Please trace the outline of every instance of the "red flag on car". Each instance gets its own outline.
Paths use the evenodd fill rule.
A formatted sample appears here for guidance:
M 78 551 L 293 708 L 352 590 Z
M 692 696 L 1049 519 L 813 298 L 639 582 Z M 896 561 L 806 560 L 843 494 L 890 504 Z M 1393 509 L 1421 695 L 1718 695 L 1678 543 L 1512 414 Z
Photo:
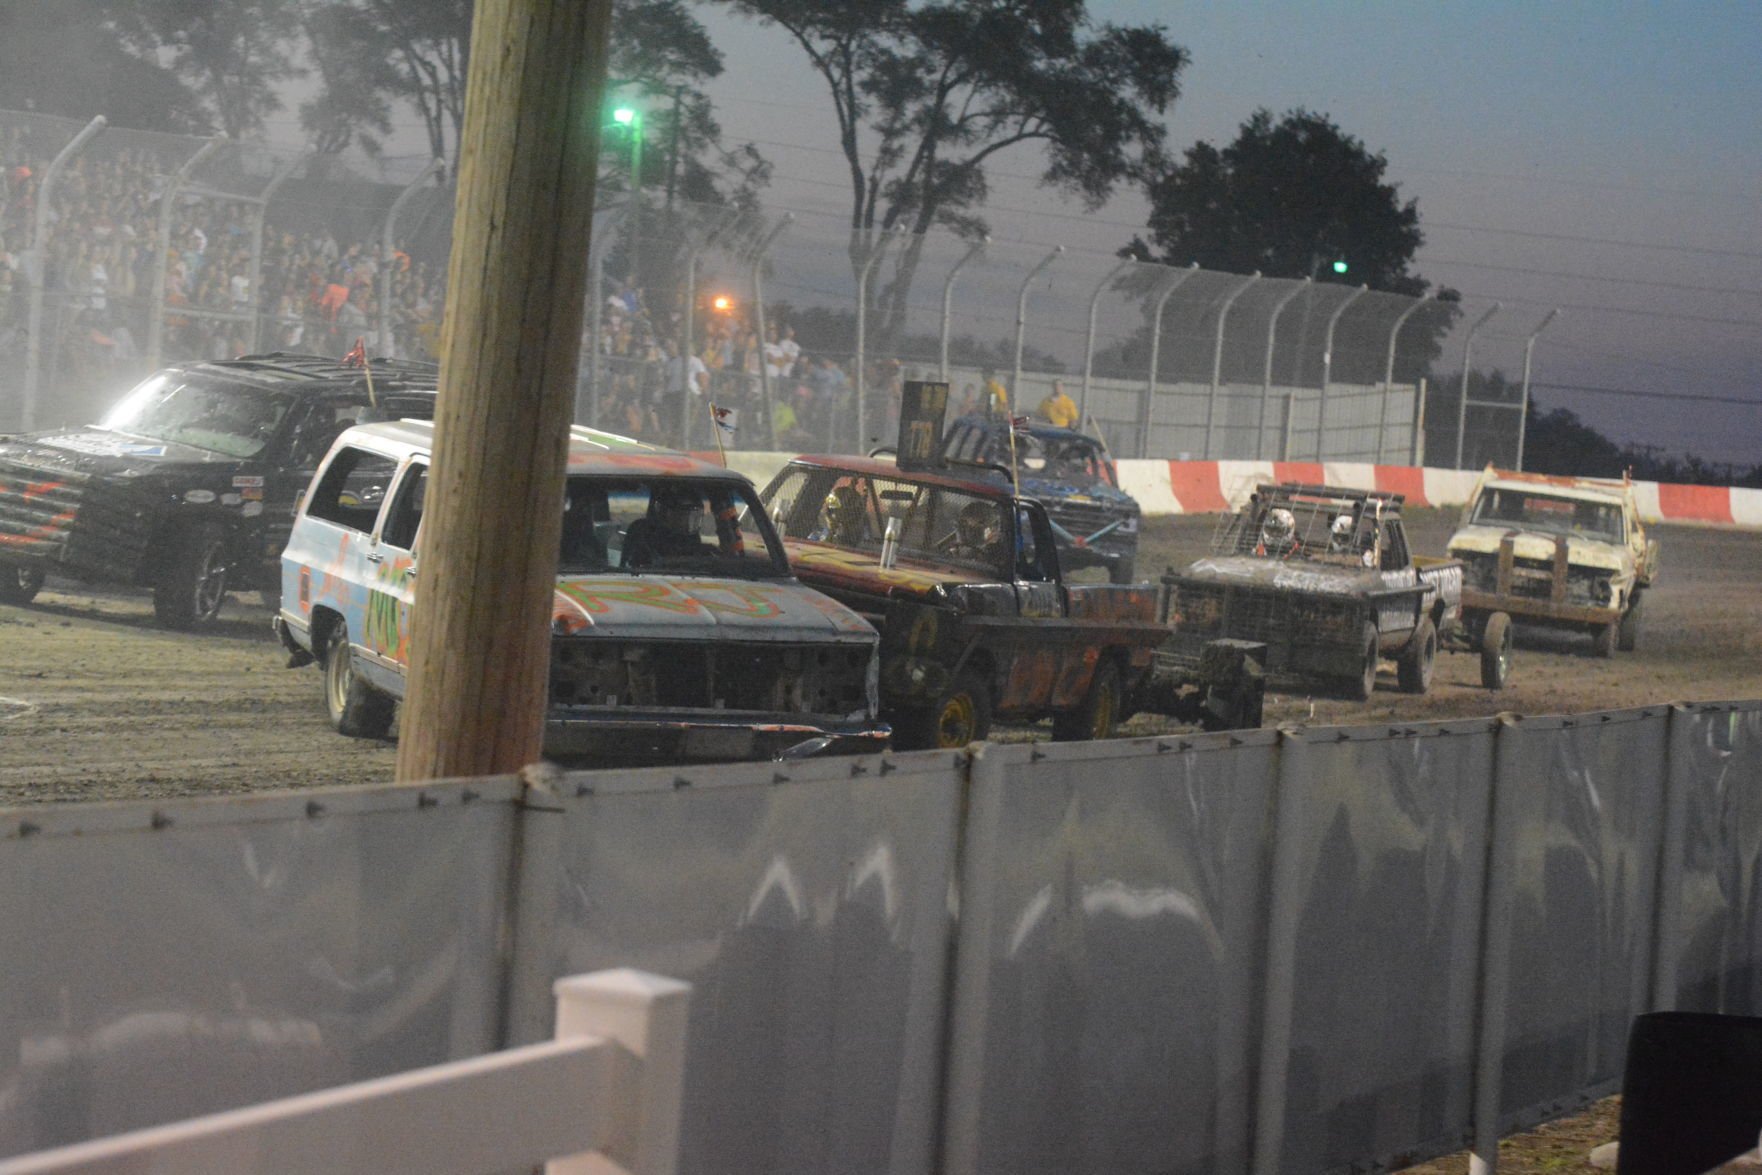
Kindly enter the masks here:
M 353 347 L 343 358 L 341 362 L 344 366 L 366 368 L 367 360 L 363 337 L 358 337 Z

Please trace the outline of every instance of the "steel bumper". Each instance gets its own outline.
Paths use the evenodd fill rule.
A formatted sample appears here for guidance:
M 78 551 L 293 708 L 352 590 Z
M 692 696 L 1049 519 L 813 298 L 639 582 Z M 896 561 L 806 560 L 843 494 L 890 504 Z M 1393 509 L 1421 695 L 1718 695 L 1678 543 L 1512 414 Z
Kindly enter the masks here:
M 1487 592 L 1464 587 L 1462 594 L 1463 612 L 1506 612 L 1515 620 L 1546 624 L 1600 626 L 1620 621 L 1622 609 L 1611 606 L 1569 603 L 1535 597 Z

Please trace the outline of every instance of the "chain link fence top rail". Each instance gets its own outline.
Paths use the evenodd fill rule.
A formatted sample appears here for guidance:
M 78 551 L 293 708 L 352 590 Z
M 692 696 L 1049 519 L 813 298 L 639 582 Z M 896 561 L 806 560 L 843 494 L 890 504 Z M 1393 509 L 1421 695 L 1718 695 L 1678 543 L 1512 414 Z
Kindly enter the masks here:
M 839 216 L 756 211 L 607 192 L 591 254 L 594 296 L 585 337 L 576 418 L 671 446 L 711 447 L 710 402 L 736 411 L 735 448 L 861 450 L 892 442 L 904 380 L 947 377 L 954 411 L 982 408 L 989 375 L 1017 412 L 1031 412 L 1059 380 L 1119 455 L 1406 461 L 1417 429 L 1417 385 L 1435 350 L 1414 299 L 1342 286 L 1171 267 L 1037 242 L 853 231 Z M 50 200 L 44 267 L 32 268 L 36 193 L 51 160 L 89 128 L 76 120 L 0 111 L 5 178 L 0 310 L 0 429 L 85 422 L 158 364 L 274 349 L 340 354 L 363 337 L 371 354 L 432 359 L 437 354 L 454 197 L 442 171 L 419 160 L 340 159 L 259 144 L 103 128 L 87 136 L 63 167 Z M 1487 434 L 1472 450 L 1515 451 L 1516 413 L 1473 410 L 1469 427 Z M 1455 414 L 1431 404 L 1427 427 Z M 1492 331 L 1475 342 L 1492 356 Z

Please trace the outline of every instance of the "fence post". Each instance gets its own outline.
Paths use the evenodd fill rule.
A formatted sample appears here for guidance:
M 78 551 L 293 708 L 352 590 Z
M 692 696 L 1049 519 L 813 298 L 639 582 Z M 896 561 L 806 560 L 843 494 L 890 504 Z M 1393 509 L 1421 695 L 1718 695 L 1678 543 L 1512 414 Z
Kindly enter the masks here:
M 1150 436 L 1154 420 L 1154 403 L 1160 357 L 1160 339 L 1163 309 L 1170 297 L 1199 267 L 1194 262 L 1187 269 L 1174 271 L 1165 280 L 1172 279 L 1159 295 L 1151 316 L 1151 351 L 1146 383 L 1137 450 L 1137 457 L 1141 459 L 1149 456 Z
M 943 292 L 939 358 L 939 379 L 945 382 L 949 379 L 949 367 L 948 354 L 951 323 L 952 290 L 957 276 L 967 263 L 986 248 L 992 239 L 985 234 L 955 263 L 945 280 Z
M 1560 310 L 1556 307 L 1551 309 L 1526 340 L 1524 359 L 1515 460 L 1515 469 L 1522 472 L 1524 465 L 1524 451 L 1528 409 L 1530 401 L 1530 384 L 1534 346 L 1537 338 L 1557 316 Z
M 863 440 L 867 425 L 866 392 L 866 323 L 869 279 L 872 272 L 897 233 L 887 232 L 870 244 L 868 254 L 859 272 L 857 287 L 856 349 L 854 360 L 856 423 L 855 451 L 862 452 L 865 448 Z
M 173 215 L 179 193 L 193 170 L 224 143 L 225 135 L 219 135 L 208 140 L 171 178 L 160 195 L 160 211 L 156 241 L 156 250 L 149 314 L 146 354 L 147 366 L 154 369 L 162 366 L 162 349 L 167 271 Z
M 1325 328 L 1321 384 L 1318 406 L 1317 440 L 1315 457 L 1318 462 L 1324 460 L 1328 392 L 1331 381 L 1332 350 L 1335 328 L 1344 311 L 1368 291 L 1368 285 L 1362 285 L 1349 294 L 1331 314 Z M 1376 460 L 1381 463 L 1382 449 L 1380 430 Z M 1386 408 L 1387 394 L 1386 389 L 1382 400 L 1383 418 L 1386 423 Z
M 380 276 L 379 343 L 382 355 L 397 358 L 392 342 L 392 282 L 391 265 L 395 250 L 395 227 L 402 210 L 426 182 L 445 167 L 445 160 L 436 157 L 424 169 L 394 200 L 382 225 Z
M 1078 405 L 1078 421 L 1086 420 L 1089 415 L 1089 398 L 1091 387 L 1094 346 L 1097 324 L 1098 303 L 1102 295 L 1118 275 L 1139 262 L 1132 258 L 1127 258 L 1114 267 L 1095 288 L 1089 303 L 1088 324 L 1085 345 L 1084 370 Z M 946 381 L 946 369 L 942 375 Z
M 794 220 L 794 212 L 787 212 L 762 240 L 753 252 L 752 281 L 755 313 L 760 347 L 761 408 L 765 433 L 770 451 L 777 450 L 777 439 L 774 425 L 772 380 L 769 370 L 769 363 L 763 352 L 766 340 L 767 328 L 762 290 L 762 273 L 767 253 L 773 242 Z M 688 297 L 694 297 L 694 291 L 688 291 Z M 689 374 L 689 354 L 686 358 Z
M 1268 916 L 1263 991 L 1260 1063 L 1255 1098 L 1251 1169 L 1254 1175 L 1276 1175 L 1281 1169 L 1286 1113 L 1298 926 L 1304 903 L 1304 832 L 1308 792 L 1314 783 L 1309 749 L 1303 731 L 1280 730 L 1268 892 Z
M 1265 427 L 1271 392 L 1273 357 L 1276 338 L 1276 325 L 1285 306 L 1298 294 L 1313 287 L 1313 278 L 1307 276 L 1275 303 L 1269 316 L 1263 368 L 1263 383 L 1255 441 L 1254 456 L 1256 460 L 1264 458 Z
M 1473 1091 L 1471 1106 L 1472 1151 L 1469 1166 L 1470 1175 L 1496 1175 L 1512 942 L 1512 913 L 1516 888 L 1519 805 L 1516 794 L 1526 783 L 1521 759 L 1520 718 L 1501 714 L 1495 728 L 1494 764 L 1490 807 L 1477 989 L 1478 1029 L 1472 1068 Z
M 53 187 L 65 162 L 78 152 L 108 124 L 102 115 L 96 116 L 69 141 L 56 156 L 45 171 L 37 192 L 29 266 L 30 291 L 27 334 L 27 357 L 20 431 L 33 431 L 35 427 L 35 411 L 39 393 L 42 323 L 48 260 L 47 235 Z
M 1429 292 L 1417 299 L 1397 317 L 1390 332 L 1383 385 L 1382 410 L 1376 460 L 1378 464 L 1384 463 L 1384 435 L 1386 428 L 1388 398 L 1392 392 L 1392 379 L 1397 337 L 1403 324 L 1419 307 L 1433 297 Z M 1423 421 L 1423 389 L 1415 413 L 1415 436 Z M 1417 464 L 1417 439 L 1410 454 L 1410 464 Z M 1319 431 L 1318 427 L 1318 457 L 1319 453 Z
M 1495 301 L 1485 314 L 1480 317 L 1469 330 L 1464 345 L 1464 357 L 1459 399 L 1458 427 L 1456 441 L 1456 453 L 1453 468 L 1459 469 L 1463 468 L 1465 444 L 1466 414 L 1469 398 L 1469 378 L 1473 341 L 1480 328 L 1496 314 L 1501 307 L 1501 302 Z
M 1202 459 L 1211 459 L 1215 424 L 1215 412 L 1221 374 L 1221 354 L 1228 312 L 1238 297 L 1261 277 L 1258 269 L 1227 295 L 1220 306 L 1215 334 L 1212 372 L 1207 407 L 1205 442 Z
M 1057 244 L 1045 258 L 1028 273 L 1019 289 L 1015 327 L 1014 358 L 1009 393 L 1011 400 L 1011 415 L 1027 415 L 1027 408 L 1022 404 L 1020 385 L 1025 334 L 1025 315 L 1029 288 L 1034 279 L 1065 251 L 1065 246 Z
M 311 157 L 312 152 L 300 152 L 278 169 L 256 200 L 257 205 L 252 227 L 252 244 L 248 275 L 249 289 L 254 307 L 251 323 L 251 351 L 256 352 L 262 351 L 262 327 L 265 316 L 265 298 L 261 286 L 262 252 L 268 207 L 275 194 L 302 162 Z
M 595 1035 L 617 1042 L 641 1064 L 633 1099 L 612 1108 L 610 1137 L 603 1151 L 553 1160 L 546 1165 L 546 1175 L 672 1175 L 677 1169 L 691 984 L 631 969 L 620 969 L 558 979 L 553 987 L 557 1001 L 556 1040 Z
M 1669 709 L 1659 854 L 1651 987 L 1650 1010 L 1673 1010 L 1677 1007 L 1682 923 L 1682 893 L 1688 800 L 1693 782 L 1694 744 L 1694 708 L 1678 702 Z

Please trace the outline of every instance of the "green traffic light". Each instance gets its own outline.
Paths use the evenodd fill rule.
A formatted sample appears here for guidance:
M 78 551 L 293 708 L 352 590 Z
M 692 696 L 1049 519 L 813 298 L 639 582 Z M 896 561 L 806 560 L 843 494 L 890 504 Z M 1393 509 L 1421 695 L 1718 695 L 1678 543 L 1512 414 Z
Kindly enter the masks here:
M 1344 274 L 1348 272 L 1348 262 L 1343 260 L 1335 260 L 1332 264 L 1333 271 L 1337 274 Z
M 616 123 L 627 126 L 634 123 L 636 119 L 636 111 L 629 107 L 618 107 L 613 114 L 613 118 Z

